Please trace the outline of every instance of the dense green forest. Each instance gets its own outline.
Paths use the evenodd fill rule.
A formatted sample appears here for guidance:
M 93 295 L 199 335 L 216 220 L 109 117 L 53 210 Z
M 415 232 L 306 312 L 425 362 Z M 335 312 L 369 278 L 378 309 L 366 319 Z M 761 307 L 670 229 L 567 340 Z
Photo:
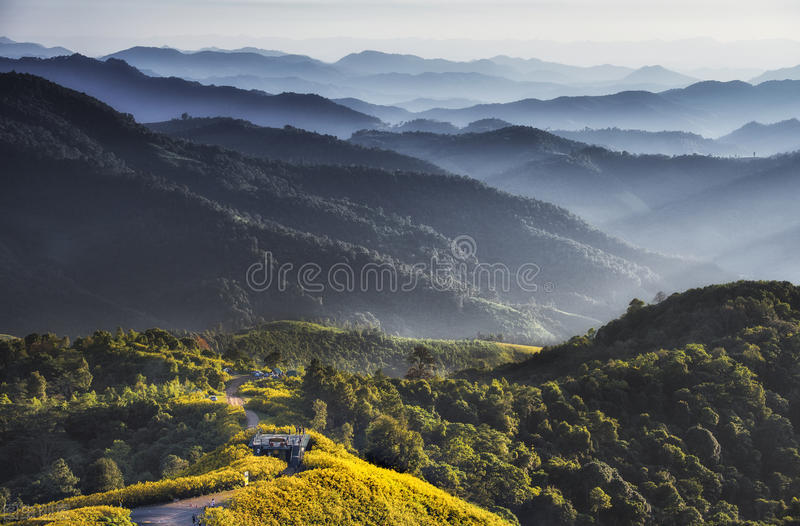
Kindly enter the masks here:
M 222 387 L 227 375 L 223 370 L 223 360 L 212 351 L 202 338 L 178 338 L 162 330 L 153 329 L 141 333 L 120 331 L 115 335 L 101 331 L 74 341 L 52 335 L 30 335 L 22 339 L 8 339 L 0 342 L 0 463 L 4 466 L 0 479 L 4 500 L 36 503 L 84 493 L 110 490 L 128 484 L 167 477 L 199 458 L 203 453 L 223 443 L 239 430 L 243 412 L 222 402 L 212 402 L 204 395 Z
M 800 387 L 800 289 L 786 282 L 740 282 L 674 294 L 650 305 L 633 299 L 625 315 L 599 329 L 534 354 L 499 343 L 417 341 L 392 338 L 372 330 L 335 328 L 303 322 L 271 323 L 246 332 L 175 335 L 161 330 L 100 332 L 71 341 L 48 334 L 0 340 L 0 430 L 4 501 L 31 504 L 61 499 L 72 507 L 117 504 L 115 494 L 127 506 L 154 501 L 163 490 L 193 495 L 200 476 L 236 488 L 235 466 L 248 466 L 265 478 L 214 519 L 236 521 L 274 512 L 274 499 L 293 488 L 333 499 L 343 498 L 343 488 L 363 484 L 394 494 L 411 491 L 420 502 L 441 498 L 410 478 L 396 479 L 373 465 L 416 476 L 513 524 L 794 524 L 800 514 Z M 272 480 L 279 466 L 254 466 L 244 445 L 241 410 L 206 398 L 229 378 L 224 368 L 263 365 L 279 366 L 300 365 L 301 376 L 253 380 L 239 389 L 265 424 L 302 423 L 336 442 L 307 465 L 308 473 L 295 481 Z M 293 501 L 298 513 L 327 518 L 331 510 Z M 406 352 L 405 368 L 371 369 Z M 437 506 L 452 506 L 471 516 L 483 513 L 453 501 L 436 500 Z M 401 498 L 390 505 L 391 513 L 411 514 Z M 379 515 L 367 515 L 366 524 L 380 524 Z M 118 511 L 87 508 L 86 513 L 114 513 Z M 255 503 L 268 495 L 270 506 Z
M 309 420 L 371 462 L 419 475 L 434 484 L 484 507 L 497 506 L 510 510 L 522 524 L 794 524 L 800 514 L 800 436 L 794 427 L 800 424 L 800 339 L 800 290 L 789 283 L 739 283 L 689 291 L 648 307 L 636 299 L 623 318 L 529 358 L 526 362 L 489 371 L 471 370 L 449 378 L 431 376 L 397 380 L 378 373 L 371 375 L 345 373 L 315 361 L 310 364 L 301 383 L 257 394 L 252 406 L 281 415 L 304 410 Z
M 303 322 L 277 322 L 236 334 L 217 332 L 174 335 L 158 328 L 141 332 L 119 329 L 114 333 L 100 331 L 74 340 L 49 334 L 32 334 L 22 338 L 4 335 L 0 340 L 0 462 L 4 467 L 0 480 L 2 502 L 33 504 L 76 495 L 111 490 L 125 485 L 168 478 L 200 461 L 202 456 L 239 433 L 244 416 L 243 410 L 208 398 L 208 394 L 219 393 L 230 376 L 225 369 L 244 371 L 265 367 L 304 367 L 315 357 L 352 372 L 384 368 L 390 374 L 403 375 L 408 368 L 406 358 L 414 346 L 427 345 L 434 351 L 433 370 L 443 373 L 467 367 L 484 367 L 530 356 L 531 350 L 478 341 L 415 340 L 388 336 L 374 329 L 344 329 Z

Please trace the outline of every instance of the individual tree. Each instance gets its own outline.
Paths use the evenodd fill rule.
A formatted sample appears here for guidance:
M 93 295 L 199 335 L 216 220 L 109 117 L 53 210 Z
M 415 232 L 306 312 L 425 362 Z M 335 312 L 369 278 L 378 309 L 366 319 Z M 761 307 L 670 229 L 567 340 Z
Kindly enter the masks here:
M 422 468 L 422 474 L 425 480 L 438 487 L 445 490 L 454 495 L 459 495 L 463 493 L 462 486 L 462 480 L 466 478 L 466 474 L 457 468 L 446 463 L 433 462 Z
M 88 391 L 91 387 L 93 376 L 89 370 L 89 366 L 85 358 L 81 358 L 79 365 L 72 373 L 71 378 L 72 389 L 79 391 Z
M 316 430 L 321 431 L 326 428 L 328 415 L 326 402 L 316 398 L 312 404 L 312 410 L 314 415 L 310 423 L 311 427 Z
M 409 429 L 397 420 L 387 415 L 381 415 L 369 425 L 366 431 L 367 444 L 364 452 L 367 459 L 371 462 L 403 472 L 416 472 L 426 463 L 427 458 L 423 450 L 423 440 L 419 433 Z
M 5 511 L 10 499 L 10 491 L 4 487 L 0 487 L 0 513 L 6 512 Z
M 101 457 L 88 466 L 84 479 L 84 489 L 86 493 L 95 493 L 108 491 L 120 488 L 124 486 L 124 479 L 121 471 L 115 462 L 111 458 Z
M 612 500 L 610 496 L 604 492 L 602 488 L 598 487 L 595 487 L 591 489 L 589 496 L 589 502 L 592 513 L 596 514 L 601 511 L 610 508 Z
M 174 454 L 170 454 L 163 458 L 161 465 L 162 475 L 165 478 L 172 478 L 178 476 L 180 472 L 189 467 L 189 462 Z
M 348 449 L 352 449 L 352 443 L 354 435 L 354 430 L 353 425 L 349 422 L 345 422 L 340 429 L 340 442 Z
M 407 379 L 421 379 L 432 378 L 434 375 L 434 369 L 435 359 L 430 349 L 424 345 L 416 345 L 413 349 L 408 358 L 410 367 L 406 375 Z
M 89 390 L 93 380 L 93 376 L 90 371 L 88 364 L 85 358 L 81 358 L 77 367 L 64 373 L 58 382 L 60 391 L 64 396 L 69 397 L 75 392 L 84 392 Z
M 30 398 L 36 398 L 39 400 L 45 400 L 47 396 L 46 392 L 47 386 L 47 380 L 37 371 L 33 371 L 27 381 L 27 391 Z
M 63 458 L 60 458 L 56 460 L 41 474 L 36 482 L 40 493 L 41 500 L 56 500 L 77 495 L 79 495 L 80 491 L 77 486 L 80 479 L 75 476 Z
M 132 448 L 124 441 L 119 439 L 115 439 L 110 447 L 104 450 L 104 456 L 114 461 L 123 474 L 125 479 L 131 482 L 133 477 L 131 457 L 132 453 Z
M 629 314 L 638 311 L 645 306 L 645 303 L 641 300 L 637 298 L 634 298 L 629 304 L 627 311 Z

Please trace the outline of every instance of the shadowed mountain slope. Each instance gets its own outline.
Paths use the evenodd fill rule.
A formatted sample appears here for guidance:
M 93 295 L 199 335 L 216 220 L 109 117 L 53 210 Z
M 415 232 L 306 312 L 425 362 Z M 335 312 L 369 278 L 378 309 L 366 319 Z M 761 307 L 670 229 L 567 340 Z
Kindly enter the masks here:
M 195 330 L 217 324 L 244 325 L 263 319 L 331 316 L 339 319 L 374 320 L 391 332 L 447 337 L 499 332 L 537 341 L 549 341 L 615 313 L 631 296 L 679 286 L 676 276 L 690 272 L 687 263 L 644 252 L 603 234 L 562 209 L 543 202 L 511 196 L 466 178 L 339 166 L 303 166 L 249 158 L 228 150 L 178 141 L 153 133 L 94 99 L 29 75 L 7 74 L 0 77 L 2 129 L 0 148 L 7 163 L 2 195 L 2 222 L 10 226 L 3 241 L 4 297 L 8 298 L 0 332 L 18 333 L 33 330 L 83 331 L 99 326 L 157 324 Z M 388 265 L 398 283 L 416 283 L 409 291 L 371 285 L 340 289 L 326 280 L 335 264 L 346 264 L 357 278 L 371 265 Z M 475 270 L 480 262 L 505 264 L 513 279 L 526 265 L 535 264 L 535 276 L 491 289 Z M 260 293 L 249 285 L 265 284 L 253 279 L 252 264 L 265 261 L 263 251 L 270 251 L 273 264 L 293 264 L 281 283 Z M 451 243 L 461 235 L 471 236 L 469 251 L 453 250 Z M 319 265 L 319 273 L 310 277 L 298 272 L 305 262 Z M 443 265 L 446 281 L 433 274 L 433 263 Z

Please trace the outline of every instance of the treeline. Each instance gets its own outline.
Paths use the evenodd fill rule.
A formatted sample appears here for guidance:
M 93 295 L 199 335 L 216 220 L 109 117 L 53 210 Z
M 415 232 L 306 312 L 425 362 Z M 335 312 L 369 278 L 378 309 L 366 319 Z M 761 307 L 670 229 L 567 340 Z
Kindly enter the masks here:
M 305 366 L 315 357 L 340 370 L 354 372 L 374 371 L 380 369 L 390 376 L 403 376 L 409 368 L 407 359 L 413 348 L 420 345 L 426 346 L 433 354 L 436 369 L 443 374 L 467 368 L 479 368 L 494 367 L 504 363 L 517 362 L 528 356 L 530 351 L 479 340 L 439 340 L 404 338 L 388 335 L 376 327 L 365 327 L 344 329 L 307 322 L 282 321 L 266 323 L 252 330 L 232 335 L 225 333 L 209 338 L 225 349 L 223 357 L 237 364 L 238 368 L 244 370 L 259 365 L 291 367 Z
M 147 127 L 157 132 L 203 144 L 212 144 L 224 147 L 250 156 L 291 162 L 297 164 L 358 165 L 383 169 L 435 173 L 444 173 L 439 167 L 421 160 L 399 154 L 393 151 L 362 147 L 329 135 L 323 135 L 288 126 L 281 128 L 268 128 L 257 126 L 247 121 L 222 117 L 212 118 L 193 118 L 188 115 L 181 119 L 147 124 Z

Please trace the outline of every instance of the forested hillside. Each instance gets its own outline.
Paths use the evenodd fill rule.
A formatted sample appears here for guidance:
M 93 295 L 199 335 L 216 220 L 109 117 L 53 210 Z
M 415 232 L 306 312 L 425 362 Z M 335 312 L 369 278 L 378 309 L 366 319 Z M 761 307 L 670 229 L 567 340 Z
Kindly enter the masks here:
M 683 287 L 697 277 L 688 263 L 642 251 L 606 235 L 555 205 L 501 193 L 476 181 L 460 177 L 343 166 L 303 166 L 246 157 L 232 151 L 175 140 L 154 133 L 91 98 L 29 75 L 7 74 L 0 78 L 2 129 L 0 148 L 7 165 L 0 200 L 0 216 L 8 228 L 0 252 L 4 301 L 0 331 L 15 334 L 47 329 L 69 334 L 92 332 L 96 328 L 160 326 L 200 330 L 221 324 L 227 327 L 249 326 L 261 320 L 331 317 L 341 320 L 364 320 L 400 334 L 463 338 L 482 333 L 500 333 L 536 344 L 580 331 L 621 310 L 627 297 Z M 492 284 L 480 263 L 505 265 L 508 281 Z M 351 270 L 351 281 L 332 286 L 331 273 L 336 264 Z M 291 266 L 280 285 L 263 277 L 285 263 Z M 299 272 L 305 263 L 318 265 L 319 273 L 310 277 Z M 466 254 L 452 245 L 463 234 L 468 245 Z M 379 272 L 390 271 L 389 282 L 378 287 Z M 262 274 L 248 283 L 248 272 L 260 265 Z M 75 208 L 92 212 L 74 215 Z
M 115 335 L 102 331 L 70 342 L 68 338 L 33 334 L 21 339 L 0 341 L 0 460 L 3 466 L 0 493 L 5 505 L 20 500 L 26 504 L 51 501 L 80 494 L 111 490 L 137 482 L 158 480 L 173 475 L 237 433 L 245 413 L 222 402 L 212 402 L 205 397 L 206 392 L 222 388 L 228 376 L 223 370 L 224 362 L 201 337 L 178 338 L 166 331 L 152 329 L 141 333 L 120 331 Z
M 470 368 L 445 378 L 429 358 L 434 356 L 456 365 L 437 342 L 414 342 L 404 380 L 376 372 L 344 372 L 323 362 L 344 363 L 333 339 L 300 327 L 278 340 L 280 348 L 297 348 L 292 339 L 320 348 L 317 357 L 306 363 L 301 377 L 256 380 L 240 390 L 266 423 L 307 423 L 314 431 L 318 451 L 309 455 L 301 475 L 273 480 L 282 465 L 273 459 L 252 456 L 244 446 L 249 434 L 238 432 L 242 411 L 203 397 L 227 377 L 222 368 L 236 352 L 261 364 L 272 349 L 262 333 L 176 337 L 164 331 L 97 333 L 71 343 L 51 335 L 4 339 L 0 346 L 3 361 L 0 396 L 4 498 L 29 504 L 57 499 L 66 507 L 120 505 L 126 507 L 243 484 L 237 470 L 248 469 L 261 481 L 239 493 L 227 508 L 209 514 L 218 524 L 237 524 L 291 510 L 291 516 L 323 521 L 344 513 L 378 525 L 381 514 L 427 524 L 444 514 L 524 524 L 793 524 L 800 512 L 797 482 L 800 477 L 800 388 L 800 350 L 796 335 L 800 326 L 800 289 L 786 282 L 740 282 L 674 294 L 651 305 L 633 299 L 624 317 L 517 363 L 490 369 L 475 356 L 463 363 Z M 410 474 L 497 514 L 491 515 L 435 490 Z M 124 515 L 124 510 L 86 508 L 75 513 Z M 41 436 L 53 437 L 37 449 L 28 446 Z
M 287 126 L 281 129 L 260 127 L 246 121 L 227 118 L 185 118 L 146 125 L 153 131 L 203 144 L 215 144 L 251 156 L 303 164 L 357 165 L 385 169 L 437 173 L 443 173 L 442 169 L 433 164 L 392 151 L 361 147 L 327 135 L 322 135 Z
M 279 416 L 294 407 L 374 463 L 418 474 L 438 486 L 484 506 L 500 506 L 511 510 L 522 524 L 793 524 L 800 512 L 798 481 L 800 477 L 800 396 L 800 350 L 796 335 L 800 325 L 800 290 L 789 283 L 741 282 L 678 293 L 650 307 L 635 299 L 625 316 L 599 329 L 533 356 L 521 365 L 503 366 L 493 371 L 471 370 L 455 378 L 427 377 L 398 380 L 379 375 L 347 374 L 314 362 L 307 369 L 301 386 L 281 391 L 253 389 L 255 407 Z
M 287 366 L 304 366 L 316 358 L 341 370 L 353 372 L 374 371 L 379 369 L 391 376 L 403 376 L 408 369 L 408 357 L 414 348 L 423 345 L 430 350 L 433 361 L 431 366 L 442 374 L 446 374 L 473 366 L 493 367 L 502 363 L 519 361 L 535 351 L 536 347 L 518 346 L 495 341 L 473 340 L 437 340 L 395 337 L 387 335 L 375 327 L 339 328 L 306 322 L 286 321 L 276 321 L 232 335 L 225 333 L 214 336 L 218 347 L 225 350 L 224 357 L 244 370 L 264 364 L 269 365 L 281 363 Z M 486 335 L 497 340 L 498 335 Z
M 118 329 L 114 334 L 100 330 L 75 340 L 50 334 L 31 334 L 23 338 L 3 337 L 0 342 L 0 462 L 4 467 L 0 476 L 0 506 L 20 501 L 27 505 L 117 489 L 131 485 L 173 478 L 182 472 L 195 477 L 204 474 L 209 462 L 200 458 L 235 437 L 245 416 L 242 410 L 208 398 L 206 394 L 219 394 L 230 377 L 228 370 L 248 371 L 265 367 L 298 368 L 301 372 L 314 358 L 353 371 L 373 371 L 383 367 L 390 375 L 403 376 L 409 368 L 408 358 L 413 348 L 424 345 L 432 350 L 432 368 L 442 374 L 467 367 L 482 367 L 521 360 L 532 352 L 491 342 L 396 339 L 374 330 L 347 330 L 300 322 L 278 322 L 241 334 L 218 332 L 176 335 L 157 328 L 140 332 Z M 96 504 L 119 504 L 114 499 Z
M 769 255 L 786 250 L 778 240 L 788 231 L 798 227 L 797 219 L 789 212 L 797 183 L 798 157 L 797 152 L 765 157 L 719 157 L 708 155 L 675 155 L 649 154 L 633 155 L 569 140 L 539 129 L 514 126 L 477 134 L 390 133 L 385 131 L 365 130 L 352 135 L 351 142 L 365 146 L 387 149 L 427 160 L 454 173 L 472 176 L 505 191 L 548 201 L 573 211 L 599 227 L 635 244 L 658 252 L 714 262 L 728 272 L 711 278 L 708 282 L 718 282 L 734 276 L 797 279 L 800 274 L 782 264 L 784 260 Z M 690 134 L 646 134 L 621 130 L 596 130 L 580 132 L 559 132 L 572 139 L 598 140 L 648 141 L 705 140 Z M 746 145 L 748 135 L 791 134 L 792 124 L 789 120 L 785 125 L 772 127 L 749 126 L 736 135 Z M 720 140 L 713 143 L 721 147 L 731 144 Z M 755 245 L 762 247 L 760 251 L 748 250 Z

